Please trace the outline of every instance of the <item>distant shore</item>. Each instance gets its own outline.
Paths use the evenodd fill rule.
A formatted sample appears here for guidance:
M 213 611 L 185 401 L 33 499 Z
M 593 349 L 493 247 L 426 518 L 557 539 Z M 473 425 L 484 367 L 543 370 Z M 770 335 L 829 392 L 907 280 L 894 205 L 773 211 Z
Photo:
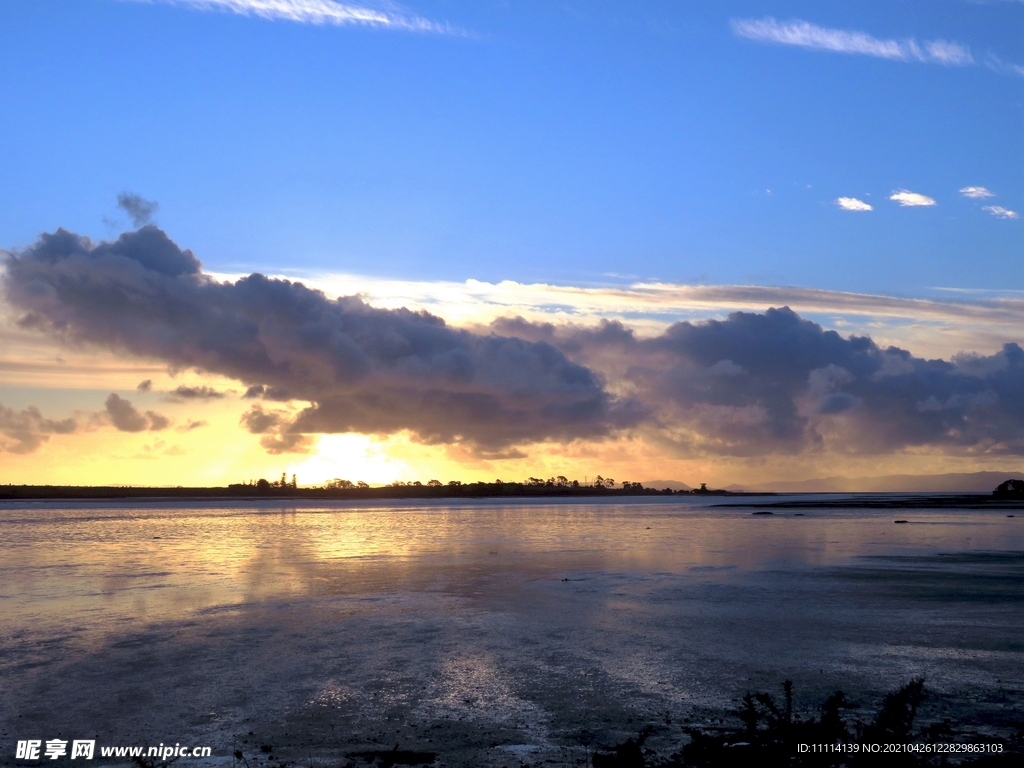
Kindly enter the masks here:
M 916 509 L 939 508 L 963 508 L 968 509 L 987 508 L 1024 509 L 1024 497 L 998 497 L 993 494 L 975 493 L 936 495 L 915 495 L 904 493 L 830 493 L 816 495 L 816 499 L 787 499 L 780 501 L 729 504 L 730 507 L 746 507 L 759 510 L 820 508 L 835 509 Z
M 0 485 L 0 500 L 214 499 L 295 500 L 479 499 L 484 498 L 622 498 L 666 497 L 722 499 L 717 506 L 744 507 L 758 510 L 820 508 L 838 509 L 849 508 L 991 508 L 1024 509 L 1024 498 L 1007 498 L 981 493 L 915 495 L 903 493 L 803 493 L 790 496 L 815 498 L 787 498 L 783 500 L 751 502 L 745 498 L 783 495 L 769 492 L 740 492 L 708 489 L 680 490 L 635 487 L 617 488 L 586 486 L 570 487 L 509 483 L 468 483 L 442 486 L 415 485 L 339 488 L 278 486 L 264 487 L 248 484 L 214 487 L 72 486 L 44 485 Z
M 178 499 L 197 499 L 201 498 L 278 500 L 291 499 L 322 500 L 421 499 L 563 497 L 599 498 L 668 496 L 689 497 L 733 497 L 775 495 L 717 490 L 680 490 L 644 488 L 614 488 L 587 486 L 554 486 L 519 483 L 466 483 L 455 485 L 415 485 L 339 488 L 305 488 L 288 485 L 264 487 L 248 484 L 231 485 L 224 487 L 69 486 L 47 485 L 0 485 L 0 500 L 62 500 L 171 498 Z

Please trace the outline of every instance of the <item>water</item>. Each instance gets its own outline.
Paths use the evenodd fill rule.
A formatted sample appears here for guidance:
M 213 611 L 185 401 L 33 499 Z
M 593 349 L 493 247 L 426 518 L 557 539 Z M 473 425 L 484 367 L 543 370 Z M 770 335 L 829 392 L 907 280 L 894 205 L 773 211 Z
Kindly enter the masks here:
M 752 515 L 750 509 L 709 507 L 706 500 L 655 499 L 639 501 L 479 502 L 342 505 L 165 503 L 0 505 L 0 660 L 2 761 L 12 758 L 11 740 L 83 733 L 109 744 L 210 743 L 221 756 L 269 742 L 279 755 L 324 760 L 380 745 L 431 749 L 449 764 L 519 765 L 523 759 L 579 759 L 593 743 L 615 743 L 650 721 L 662 724 L 654 749 L 678 747 L 682 721 L 711 722 L 748 690 L 776 690 L 786 678 L 795 680 L 798 706 L 811 707 L 838 686 L 870 702 L 913 676 L 925 676 L 935 716 L 952 713 L 999 725 L 1024 703 L 1024 517 L 1007 518 L 1007 510 L 779 510 L 772 516 Z

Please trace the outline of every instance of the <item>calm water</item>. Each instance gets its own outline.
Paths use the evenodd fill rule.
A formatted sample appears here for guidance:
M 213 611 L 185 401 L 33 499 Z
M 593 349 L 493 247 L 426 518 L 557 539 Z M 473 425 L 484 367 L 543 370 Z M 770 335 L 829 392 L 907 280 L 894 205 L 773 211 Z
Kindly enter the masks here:
M 798 701 L 808 707 L 839 686 L 870 699 L 919 674 L 944 702 L 989 717 L 1018 708 L 1024 698 L 1024 515 L 1010 518 L 1005 510 L 786 510 L 754 517 L 749 509 L 709 508 L 699 500 L 658 500 L 637 503 L 467 503 L 343 506 L 157 504 L 8 504 L 0 506 L 0 669 L 3 739 L 33 738 L 26 730 L 97 734 L 112 743 L 202 740 L 224 750 L 251 738 L 283 738 L 319 755 L 381 741 L 429 745 L 456 762 L 504 763 L 616 734 L 650 719 L 708 718 L 748 690 L 776 689 L 786 677 L 796 680 Z

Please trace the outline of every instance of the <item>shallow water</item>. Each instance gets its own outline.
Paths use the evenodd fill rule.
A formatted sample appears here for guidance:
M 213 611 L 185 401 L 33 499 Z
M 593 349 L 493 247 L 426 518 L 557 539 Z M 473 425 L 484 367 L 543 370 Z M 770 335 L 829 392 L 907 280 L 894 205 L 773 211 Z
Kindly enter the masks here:
M 650 499 L 634 503 L 561 501 L 317 505 L 164 503 L 0 505 L 0 678 L 5 689 L 0 717 L 6 761 L 12 739 L 88 733 L 109 744 L 210 743 L 220 754 L 266 742 L 279 745 L 274 760 L 334 757 L 385 744 L 439 752 L 440 764 L 519 765 L 521 760 L 576 759 L 594 744 L 612 744 L 649 722 L 666 724 L 651 744 L 669 749 L 684 718 L 707 722 L 749 690 L 777 689 L 786 677 L 795 680 L 798 706 L 809 707 L 839 686 L 869 701 L 914 676 L 924 676 L 937 704 L 998 725 L 1024 702 L 1024 516 L 1009 518 L 1006 510 L 779 510 L 769 517 L 738 508 L 709 507 L 704 499 Z

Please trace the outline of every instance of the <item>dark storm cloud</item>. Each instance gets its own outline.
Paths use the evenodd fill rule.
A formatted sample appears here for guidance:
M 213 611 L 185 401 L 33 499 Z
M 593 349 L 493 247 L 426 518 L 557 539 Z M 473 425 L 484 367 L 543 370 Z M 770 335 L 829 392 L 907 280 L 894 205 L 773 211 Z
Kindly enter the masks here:
M 430 443 L 464 442 L 485 451 L 533 441 L 601 437 L 641 419 L 643 410 L 635 401 L 612 398 L 594 371 L 573 362 L 549 343 L 455 329 L 426 312 L 374 309 L 355 297 L 333 300 L 300 284 L 255 274 L 232 283 L 219 283 L 203 273 L 193 253 L 180 249 L 156 226 L 149 226 L 99 245 L 64 230 L 42 236 L 32 248 L 7 256 L 4 289 L 8 301 L 25 312 L 20 324 L 46 331 L 73 343 L 88 343 L 163 361 L 175 369 L 194 368 L 232 377 L 250 388 L 246 395 L 273 399 L 282 395 L 311 403 L 291 423 L 278 422 L 270 451 L 305 450 L 301 433 L 340 432 L 386 433 L 406 429 Z
M 618 322 L 607 322 L 595 329 L 564 328 L 514 319 L 495 322 L 495 331 L 555 344 L 570 357 L 597 370 L 650 405 L 657 437 L 685 449 L 746 456 L 768 452 L 795 453 L 827 447 L 839 451 L 881 453 L 916 446 L 934 446 L 975 453 L 1024 454 L 1024 351 L 1013 342 L 991 356 L 961 355 L 950 361 L 921 359 L 893 346 L 883 350 L 867 337 L 844 338 L 783 308 L 760 313 L 734 313 L 725 320 L 675 324 L 655 338 L 639 338 Z
M 255 385 L 248 387 L 243 395 L 243 399 L 249 399 L 260 398 L 268 400 L 281 401 L 286 401 L 292 399 L 291 395 L 287 390 L 280 387 L 266 387 L 262 385 Z
M 153 215 L 159 207 L 156 201 L 147 200 L 134 193 L 122 192 L 117 197 L 118 207 L 127 213 L 136 228 L 149 224 Z
M 148 411 L 144 414 L 140 413 L 128 400 L 122 398 L 115 393 L 111 393 L 105 403 L 106 411 L 111 423 L 120 431 L 130 432 L 153 431 L 159 431 L 167 428 L 171 421 L 166 417 L 153 411 Z
M 302 285 L 256 274 L 228 284 L 207 277 L 192 252 L 180 250 L 158 227 L 148 226 L 98 245 L 63 230 L 42 237 L 32 248 L 8 256 L 3 286 L 8 302 L 24 312 L 20 323 L 77 343 L 90 343 L 167 363 L 173 369 L 194 368 L 234 378 L 247 388 L 243 397 L 260 400 L 240 420 L 272 453 L 309 451 L 308 434 L 336 432 L 389 433 L 406 429 L 427 443 L 465 443 L 482 456 L 498 456 L 532 441 L 603 437 L 633 426 L 682 455 L 793 453 L 822 450 L 877 453 L 920 447 L 978 454 L 1024 454 L 1024 353 L 1013 343 L 992 356 L 960 355 L 949 361 L 920 359 L 899 348 L 882 349 L 867 337 L 842 337 L 784 308 L 731 314 L 726 320 L 676 323 L 654 338 L 641 338 L 616 321 L 585 329 L 504 319 L 483 334 L 453 328 L 426 312 L 374 309 L 355 297 L 332 300 Z M 132 430 L 166 426 L 157 413 L 144 416 L 119 398 L 107 404 L 111 419 Z M 304 411 L 270 410 L 263 405 L 275 401 L 308 401 Z M 178 388 L 179 398 L 211 396 L 206 388 Z
M 0 405 L 0 450 L 18 454 L 32 453 L 48 440 L 50 434 L 68 434 L 77 430 L 77 423 L 74 419 L 54 420 L 43 417 L 38 409 L 32 406 L 20 411 Z

